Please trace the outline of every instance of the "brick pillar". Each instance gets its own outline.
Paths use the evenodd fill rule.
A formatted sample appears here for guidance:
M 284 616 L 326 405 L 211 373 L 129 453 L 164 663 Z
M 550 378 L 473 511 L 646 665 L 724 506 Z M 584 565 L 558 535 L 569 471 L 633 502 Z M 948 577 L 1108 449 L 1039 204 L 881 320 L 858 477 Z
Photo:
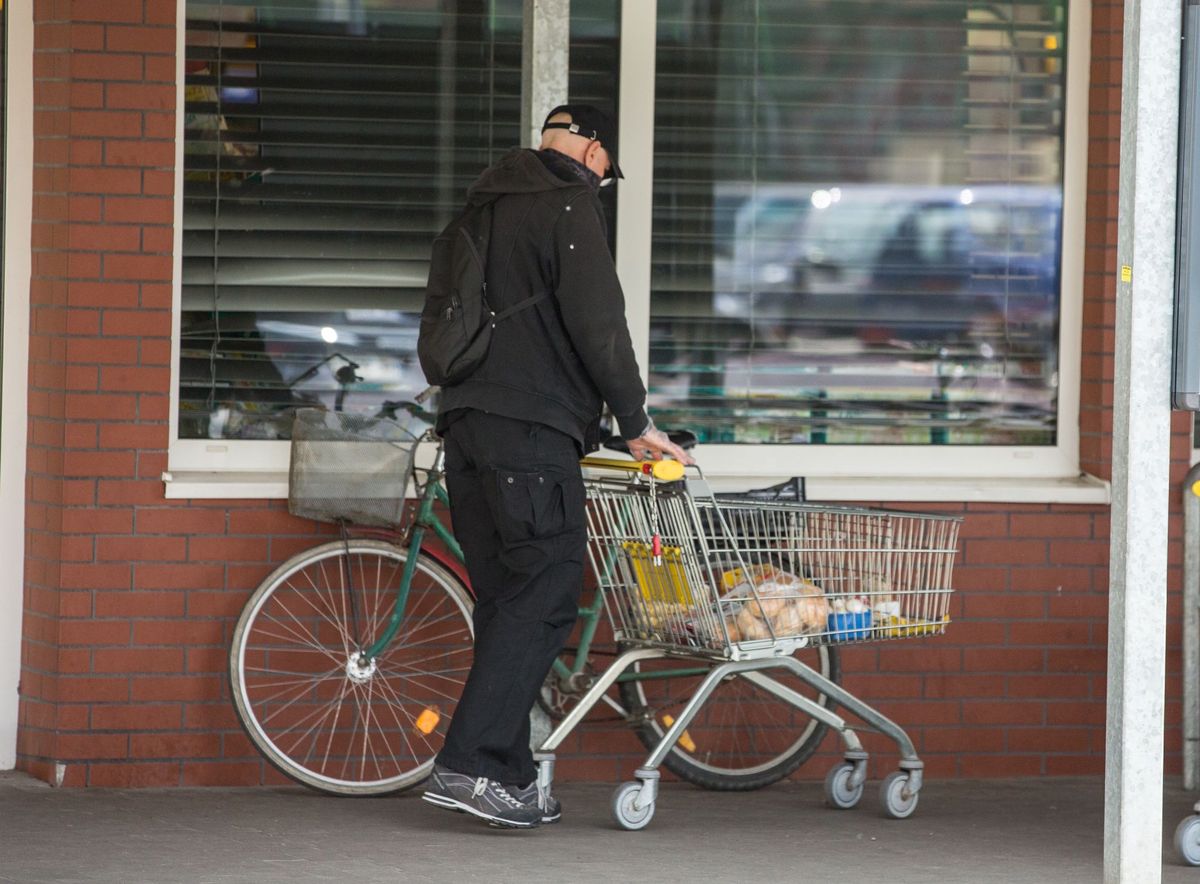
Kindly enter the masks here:
M 134 647 L 134 616 L 143 608 L 134 595 L 133 559 L 175 552 L 158 539 L 134 539 L 134 504 L 162 500 L 161 474 L 168 440 L 175 123 L 175 0 L 41 1 L 35 7 L 35 121 L 25 616 L 18 765 L 44 778 L 54 778 L 56 763 L 65 765 L 65 783 L 83 784 L 89 759 L 127 759 L 131 736 L 116 729 L 101 732 L 92 704 L 131 701 L 131 671 L 182 670 L 182 650 Z
M 1112 433 L 1112 391 L 1114 378 L 1116 253 L 1122 61 L 1123 3 L 1119 0 L 1094 0 L 1089 105 L 1089 141 L 1088 160 L 1080 413 L 1080 458 L 1082 470 L 1106 479 L 1111 477 Z

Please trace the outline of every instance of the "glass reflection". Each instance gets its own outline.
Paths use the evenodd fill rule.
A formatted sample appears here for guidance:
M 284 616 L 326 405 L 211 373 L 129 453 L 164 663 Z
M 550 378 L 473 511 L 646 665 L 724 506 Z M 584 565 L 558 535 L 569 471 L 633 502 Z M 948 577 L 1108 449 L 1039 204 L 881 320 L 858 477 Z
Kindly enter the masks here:
M 431 240 L 461 207 L 468 186 L 485 166 L 519 141 L 522 0 L 287 0 L 188 0 L 185 71 L 185 152 L 179 432 L 182 438 L 283 439 L 289 436 L 293 408 L 310 404 L 373 414 L 425 387 L 414 353 Z M 571 93 L 578 101 L 614 100 L 618 0 L 577 0 L 572 4 Z
M 650 370 L 652 402 L 663 422 L 694 427 L 706 441 L 748 443 L 1049 445 L 1056 437 L 1060 243 L 1064 4 L 932 2 L 844 3 L 737 0 L 702 10 L 682 0 L 660 0 Z

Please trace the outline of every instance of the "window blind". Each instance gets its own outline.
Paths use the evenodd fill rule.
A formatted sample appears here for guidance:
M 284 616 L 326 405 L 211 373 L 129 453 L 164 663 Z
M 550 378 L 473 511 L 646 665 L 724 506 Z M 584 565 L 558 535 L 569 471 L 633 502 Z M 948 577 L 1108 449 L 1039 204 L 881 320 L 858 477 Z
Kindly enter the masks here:
M 651 400 L 661 421 L 695 427 L 706 441 L 742 443 L 1053 445 L 1056 433 L 1065 2 L 975 4 L 953 0 L 798 2 L 791 0 L 730 0 L 719 5 L 660 0 L 658 19 L 650 378 Z
M 414 354 L 431 240 L 463 204 L 467 187 L 484 167 L 519 142 L 522 0 L 368 0 L 350 4 L 328 0 L 240 0 L 206 3 L 187 3 L 180 438 L 287 438 L 293 407 L 317 404 L 373 413 L 387 400 L 402 399 L 425 386 Z M 615 0 L 576 0 L 581 8 L 579 38 L 572 36 L 572 88 L 585 97 L 613 89 L 616 65 Z

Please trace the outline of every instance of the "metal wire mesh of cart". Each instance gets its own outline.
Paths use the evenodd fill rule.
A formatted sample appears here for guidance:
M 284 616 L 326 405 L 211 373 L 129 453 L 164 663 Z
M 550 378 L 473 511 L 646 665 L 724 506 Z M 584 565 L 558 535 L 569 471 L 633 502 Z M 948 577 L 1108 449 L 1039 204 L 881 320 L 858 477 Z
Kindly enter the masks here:
M 589 481 L 589 559 L 619 639 L 730 657 L 779 652 L 781 645 L 863 642 L 943 634 L 948 623 L 952 573 L 960 518 L 808 503 L 779 503 L 691 494 L 685 481 L 657 486 L 653 483 Z

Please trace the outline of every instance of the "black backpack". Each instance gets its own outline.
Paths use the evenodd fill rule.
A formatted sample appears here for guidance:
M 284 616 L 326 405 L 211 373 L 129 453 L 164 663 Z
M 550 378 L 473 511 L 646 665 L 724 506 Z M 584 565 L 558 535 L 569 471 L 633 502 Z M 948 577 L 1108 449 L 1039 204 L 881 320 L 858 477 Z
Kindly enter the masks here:
M 497 323 L 545 298 L 545 292 L 531 296 L 497 313 L 489 305 L 486 276 L 486 262 L 492 225 L 493 201 L 468 206 L 434 239 L 417 346 L 420 364 L 429 384 L 451 386 L 468 378 L 486 359 L 493 330 Z

